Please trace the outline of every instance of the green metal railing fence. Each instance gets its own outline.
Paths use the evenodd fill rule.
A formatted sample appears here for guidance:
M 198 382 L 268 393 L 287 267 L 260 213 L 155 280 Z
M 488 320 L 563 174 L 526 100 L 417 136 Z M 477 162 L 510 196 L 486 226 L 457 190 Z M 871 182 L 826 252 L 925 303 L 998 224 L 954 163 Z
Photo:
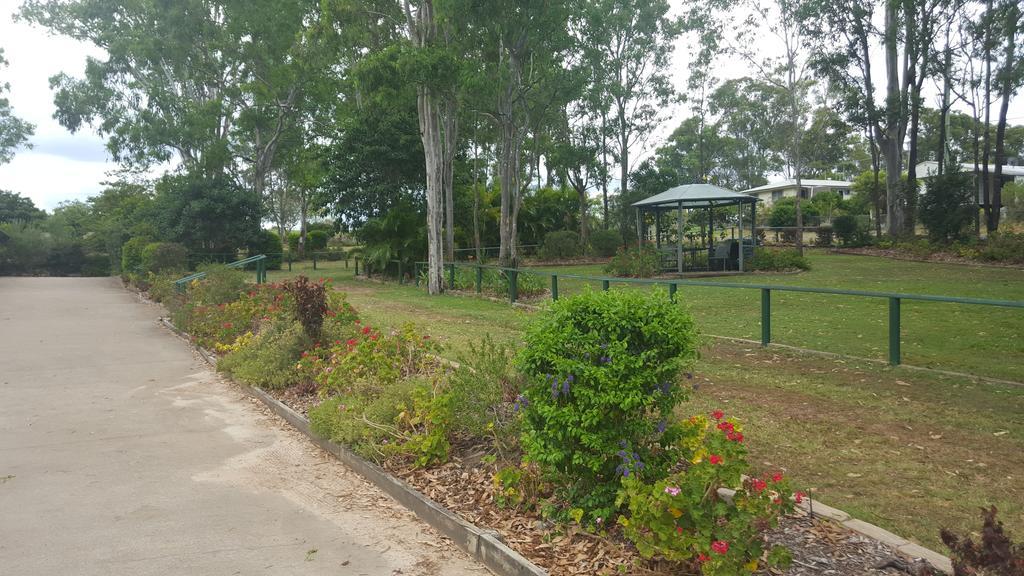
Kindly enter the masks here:
M 603 290 L 608 291 L 612 284 L 659 285 L 667 287 L 669 295 L 674 301 L 680 287 L 689 286 L 755 290 L 760 291 L 760 335 L 761 345 L 767 347 L 772 341 L 771 313 L 772 292 L 790 292 L 884 299 L 888 301 L 888 360 L 891 365 L 899 365 L 901 361 L 901 302 L 906 301 L 936 302 L 1024 309 L 1024 301 L 1017 301 L 915 294 L 761 284 L 678 279 L 645 279 L 562 274 L 550 271 L 524 268 L 514 268 L 464 263 L 446 263 L 448 288 L 455 288 L 457 268 L 468 268 L 475 271 L 475 291 L 481 294 L 484 270 L 495 270 L 507 277 L 509 302 L 513 304 L 519 299 L 518 281 L 521 274 L 530 274 L 550 277 L 550 295 L 553 301 L 559 299 L 559 279 L 567 279 L 600 282 Z M 416 262 L 414 269 L 416 285 L 420 284 L 419 270 L 426 267 L 427 262 Z
M 232 262 L 225 265 L 229 268 L 245 268 L 251 264 L 255 264 L 256 284 L 265 283 L 267 279 L 267 270 L 266 265 L 267 255 L 260 254 Z M 189 283 L 195 280 L 199 280 L 206 277 L 206 272 L 201 271 L 189 275 L 179 279 L 174 282 L 176 291 L 180 292 L 184 292 Z

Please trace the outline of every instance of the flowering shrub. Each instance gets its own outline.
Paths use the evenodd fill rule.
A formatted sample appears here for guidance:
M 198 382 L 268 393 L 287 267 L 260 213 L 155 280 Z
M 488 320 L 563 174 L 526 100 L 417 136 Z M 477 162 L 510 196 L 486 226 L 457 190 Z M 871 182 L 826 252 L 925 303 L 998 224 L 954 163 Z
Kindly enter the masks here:
M 523 414 L 522 445 L 528 460 L 536 463 L 563 488 L 568 502 L 594 516 L 609 517 L 622 477 L 661 479 L 678 460 L 676 441 L 682 429 L 672 422 L 674 408 L 687 397 L 688 389 L 678 381 L 681 373 L 692 365 L 698 354 L 698 334 L 690 314 L 663 294 L 634 291 L 589 292 L 557 301 L 529 327 L 519 363 L 528 380 L 518 405 Z
M 627 248 L 620 247 L 613 258 L 604 268 L 605 272 L 621 277 L 629 277 L 646 278 L 654 276 L 660 272 L 660 256 L 654 248 L 647 246 Z
M 656 482 L 647 482 L 635 477 L 624 478 L 617 504 L 627 506 L 628 516 L 618 517 L 625 533 L 644 557 L 658 556 L 675 561 L 695 561 L 704 575 L 731 575 L 755 571 L 763 554 L 762 531 L 775 523 L 780 515 L 793 510 L 788 481 L 778 472 L 759 477 L 742 477 L 748 468 L 743 434 L 738 423 L 716 410 L 710 417 L 696 416 L 681 424 L 677 444 L 681 447 L 684 460 L 684 469 Z M 786 549 L 776 548 L 767 556 L 771 564 L 784 563 L 787 557 Z M 719 495 L 718 488 L 740 487 L 729 502 Z

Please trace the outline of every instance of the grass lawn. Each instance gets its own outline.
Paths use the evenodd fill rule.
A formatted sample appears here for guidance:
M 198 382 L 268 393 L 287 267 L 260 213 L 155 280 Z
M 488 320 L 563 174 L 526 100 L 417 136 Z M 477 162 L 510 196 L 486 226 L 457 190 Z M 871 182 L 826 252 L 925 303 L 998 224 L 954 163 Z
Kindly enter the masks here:
M 983 383 L 966 378 L 890 368 L 876 363 L 827 358 L 718 340 L 710 341 L 696 372 L 698 388 L 683 409 L 686 413 L 723 409 L 744 419 L 754 466 L 786 468 L 799 487 L 811 489 L 824 502 L 942 551 L 937 535 L 940 526 L 976 530 L 980 505 L 996 504 L 1009 531 L 1024 537 L 1024 420 L 1024 387 Z M 358 280 L 339 262 L 317 271 L 293 269 L 313 277 L 331 276 L 368 322 L 391 328 L 412 321 L 448 345 L 452 357 L 488 333 L 495 339 L 517 342 L 531 314 L 498 302 L 459 296 L 430 297 L 414 287 Z M 814 255 L 815 270 L 802 276 L 752 276 L 741 280 L 1024 300 L 1022 272 L 885 261 L 869 257 Z M 1024 312 L 972 307 L 961 317 L 928 306 L 905 305 L 905 349 L 910 357 L 913 342 L 947 360 L 956 360 L 959 349 L 973 350 L 986 373 L 1020 379 Z M 840 297 L 823 298 L 819 303 L 775 301 L 777 340 L 817 348 L 854 344 L 866 355 L 868 337 L 877 338 L 878 357 L 884 355 L 885 304 Z M 758 317 L 755 296 L 731 304 L 716 288 L 686 288 L 686 298 L 706 333 L 755 337 Z M 985 313 L 993 325 L 983 329 L 949 328 L 965 321 L 977 322 L 970 313 Z M 787 310 L 801 314 L 802 324 L 785 318 Z M 270 272 L 271 279 L 283 277 L 288 272 Z M 842 319 L 846 327 L 830 326 Z M 750 331 L 731 335 L 727 330 Z M 908 278 L 902 285 L 896 275 Z

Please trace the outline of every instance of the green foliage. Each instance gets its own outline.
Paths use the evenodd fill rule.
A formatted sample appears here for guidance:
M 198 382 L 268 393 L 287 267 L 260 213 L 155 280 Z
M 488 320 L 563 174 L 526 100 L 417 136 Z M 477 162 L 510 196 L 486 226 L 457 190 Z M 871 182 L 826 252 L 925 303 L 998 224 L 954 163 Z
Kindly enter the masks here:
M 150 299 L 156 302 L 163 303 L 168 309 L 173 311 L 179 307 L 175 300 L 179 299 L 179 294 L 176 289 L 174 282 L 181 277 L 179 272 L 171 271 L 158 274 L 152 273 L 148 273 L 147 282 L 149 286 L 147 294 Z
M 867 232 L 860 222 L 855 216 L 846 214 L 835 217 L 832 222 L 832 227 L 835 234 L 839 241 L 845 246 L 854 246 L 862 244 L 867 240 Z
M 428 372 L 429 367 L 436 363 L 433 354 L 437 348 L 426 335 L 422 335 L 411 325 L 404 326 L 402 330 L 386 335 L 363 324 L 356 335 L 343 342 L 337 341 L 309 360 L 323 394 L 349 394 L 354 393 L 372 395 L 407 377 Z
M 621 246 L 610 262 L 605 266 L 604 271 L 615 276 L 622 277 L 648 278 L 654 276 L 660 272 L 660 256 L 656 250 L 648 246 L 627 248 Z
M 166 176 L 157 182 L 152 211 L 152 219 L 162 238 L 185 245 L 191 253 L 223 254 L 235 252 L 257 239 L 261 231 L 261 201 L 251 191 L 241 189 L 227 176 L 206 177 L 199 175 L 184 174 Z
M 1024 183 L 1016 182 L 1012 182 L 1004 183 L 1001 192 L 1002 202 L 1006 209 L 1007 213 L 1007 220 L 1014 222 L 1024 222 Z
M 560 230 L 547 233 L 544 238 L 540 253 L 540 257 L 545 260 L 563 260 L 575 258 L 582 254 L 582 248 L 579 242 L 579 235 L 575 232 L 567 230 Z
M 449 385 L 452 402 L 454 432 L 473 437 L 480 437 L 493 433 L 496 442 L 506 442 L 517 435 L 513 429 L 518 421 L 512 418 L 508 408 L 514 404 L 522 389 L 523 378 L 514 365 L 515 353 L 511 346 L 495 343 L 488 334 L 480 343 L 470 343 L 467 351 L 458 358 L 459 367 L 452 372 Z
M 422 214 L 409 207 L 392 209 L 382 217 L 369 219 L 356 233 L 363 245 L 362 256 L 375 270 L 385 270 L 392 260 L 402 260 L 405 270 L 411 270 L 415 261 L 420 260 L 425 254 L 424 247 L 426 243 L 426 230 Z
M 830 247 L 834 244 L 834 228 L 830 225 L 822 225 L 817 228 L 815 243 L 817 246 Z
M 989 236 L 979 254 L 981 259 L 990 261 L 1001 262 L 1020 263 L 1024 262 L 1024 233 L 999 232 Z
M 249 255 L 265 254 L 267 258 L 264 262 L 268 270 L 280 270 L 282 266 L 283 254 L 283 247 L 282 242 L 277 233 L 271 230 L 261 230 L 255 241 L 249 244 Z
M 31 146 L 29 139 L 34 133 L 34 125 L 15 116 L 8 100 L 3 94 L 9 89 L 9 84 L 5 82 L 0 82 L 0 165 L 7 163 L 12 159 L 15 150 L 24 145 Z M 7 65 L 7 61 L 2 54 L 4 49 L 0 48 L 0 69 Z M 3 217 L 2 195 L 0 198 L 0 223 L 8 222 Z
M 774 202 L 772 206 L 768 219 L 769 226 L 774 227 L 793 227 L 797 225 L 796 212 L 796 199 L 793 197 L 785 197 Z M 804 227 L 816 224 L 820 218 L 819 206 L 811 201 L 801 200 L 801 207 Z
M 110 258 L 105 254 L 93 254 L 86 255 L 82 263 L 80 272 L 82 276 L 91 277 L 98 277 L 109 276 L 111 273 L 111 265 Z
M 330 237 L 329 233 L 323 230 L 314 229 L 307 231 L 307 238 L 306 249 L 309 251 L 322 251 L 326 249 L 328 241 Z
M 135 274 L 140 274 L 144 273 L 143 262 L 143 253 L 145 249 L 153 240 L 149 237 L 142 236 L 129 239 L 121 248 L 121 267 L 122 275 Z
M 158 273 L 166 271 L 185 271 L 188 267 L 188 253 L 186 248 L 180 244 L 168 242 L 155 242 L 146 244 L 141 253 L 140 260 L 141 273 Z
M 801 256 L 797 250 L 793 249 L 778 249 L 758 248 L 755 252 L 754 257 L 749 264 L 750 270 L 761 271 L 784 271 L 801 270 L 805 271 L 810 269 L 810 264 L 806 257 Z
M 25 224 L 44 219 L 47 214 L 43 211 L 38 209 L 30 198 L 24 197 L 17 193 L 0 190 L 0 224 Z
M 514 508 L 524 510 L 534 509 L 538 503 L 539 497 L 543 489 L 543 483 L 535 467 L 524 464 L 515 467 L 511 466 L 500 469 L 493 478 L 495 501 L 500 508 Z
M 282 389 L 300 382 L 303 376 L 296 368 L 296 363 L 304 350 L 310 346 L 310 341 L 299 322 L 283 320 L 264 324 L 255 336 L 223 357 L 218 363 L 218 369 L 230 374 L 247 384 L 270 389 Z M 244 338 L 245 331 L 239 337 Z
M 610 257 L 615 255 L 623 243 L 621 235 L 617 230 L 596 230 L 591 232 L 589 239 L 592 252 L 595 256 L 602 257 Z
M 941 243 L 955 241 L 964 238 L 974 218 L 974 210 L 972 206 L 974 187 L 972 175 L 961 171 L 958 163 L 951 163 L 942 175 L 933 176 L 928 179 L 926 191 L 919 200 L 918 215 L 921 222 L 928 230 L 929 238 L 934 242 Z
M 678 381 L 681 372 L 691 367 L 698 356 L 697 330 L 689 313 L 673 302 L 663 292 L 617 291 L 590 292 L 556 301 L 531 324 L 518 362 L 528 381 L 520 402 L 523 414 L 522 446 L 529 461 L 535 462 L 564 489 L 568 502 L 607 517 L 621 477 L 632 475 L 660 479 L 679 458 L 672 446 L 679 429 L 671 423 L 674 408 L 687 397 L 688 387 Z
M 248 286 L 248 274 L 241 270 L 227 267 L 221 264 L 205 264 L 198 269 L 207 275 L 201 280 L 193 282 L 188 288 L 189 301 L 196 305 L 207 306 L 214 306 L 236 301 L 245 292 Z
M 618 518 L 625 536 L 635 544 L 641 555 L 648 558 L 657 556 L 676 561 L 693 561 L 702 574 L 727 576 L 755 572 L 763 553 L 763 530 L 776 525 L 779 517 L 793 510 L 789 485 L 780 473 L 743 479 L 743 475 L 749 473 L 743 434 L 738 423 L 715 410 L 711 419 L 698 415 L 682 423 L 676 441 L 685 464 L 682 470 L 655 481 L 646 482 L 635 476 L 625 477 L 616 503 L 627 507 L 629 515 Z M 724 500 L 718 492 L 719 488 L 738 488 L 731 502 Z M 787 555 L 782 548 L 769 554 L 770 563 L 784 561 Z

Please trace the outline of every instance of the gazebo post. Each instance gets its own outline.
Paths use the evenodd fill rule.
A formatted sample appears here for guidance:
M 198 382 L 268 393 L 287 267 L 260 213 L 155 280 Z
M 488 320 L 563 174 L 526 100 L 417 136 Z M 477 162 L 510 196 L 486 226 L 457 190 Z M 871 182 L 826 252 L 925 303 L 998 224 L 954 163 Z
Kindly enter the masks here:
M 742 205 L 738 211 L 739 218 L 738 229 L 739 242 L 738 267 L 740 272 L 744 272 L 744 257 L 743 234 L 743 214 Z
M 677 256 L 678 272 L 680 275 L 683 271 L 683 238 L 684 228 L 683 205 L 681 200 L 678 205 L 677 230 Z
M 656 247 L 660 249 L 661 245 L 661 211 L 656 208 L 654 211 L 655 217 L 655 223 Z
M 756 221 L 756 212 L 757 200 L 751 203 L 751 229 L 752 245 L 756 248 L 757 244 Z
M 638 206 L 636 214 L 636 223 L 638 239 L 638 249 L 642 247 L 643 241 L 642 218 L 642 213 L 643 209 Z

